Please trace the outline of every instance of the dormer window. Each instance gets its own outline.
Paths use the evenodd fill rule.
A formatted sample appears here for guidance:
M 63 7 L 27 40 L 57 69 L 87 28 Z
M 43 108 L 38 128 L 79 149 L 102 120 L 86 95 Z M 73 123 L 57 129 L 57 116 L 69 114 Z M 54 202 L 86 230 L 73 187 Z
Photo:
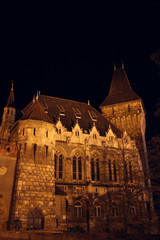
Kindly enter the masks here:
M 78 108 L 74 109 L 75 108 L 72 108 L 76 117 L 76 119 L 81 119 L 81 113 Z
M 58 128 L 57 133 L 60 134 L 61 134 L 61 128 Z
M 78 137 L 79 137 L 79 131 L 77 129 L 75 132 L 75 136 Z
M 93 133 L 93 138 L 96 139 L 97 137 L 96 133 Z
M 65 110 L 61 104 L 61 106 L 57 105 L 57 107 L 59 110 L 59 115 L 61 116 L 65 116 Z

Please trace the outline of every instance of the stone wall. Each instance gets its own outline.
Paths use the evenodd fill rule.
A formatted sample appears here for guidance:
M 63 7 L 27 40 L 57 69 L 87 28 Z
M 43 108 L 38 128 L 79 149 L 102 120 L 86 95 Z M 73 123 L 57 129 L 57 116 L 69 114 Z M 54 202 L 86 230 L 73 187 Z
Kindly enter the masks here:
M 18 123 L 15 127 L 12 133 L 12 138 L 17 139 L 18 145 L 18 151 L 16 169 L 14 190 L 12 202 L 11 227 L 13 226 L 15 220 L 21 220 L 23 230 L 30 227 L 28 222 L 29 214 L 36 209 L 41 213 L 43 220 L 43 224 L 42 228 L 46 229 L 51 229 L 55 227 L 55 189 L 54 168 L 54 164 L 53 160 L 54 150 L 53 148 L 54 144 L 54 132 L 55 130 L 53 125 L 40 121 L 25 120 Z

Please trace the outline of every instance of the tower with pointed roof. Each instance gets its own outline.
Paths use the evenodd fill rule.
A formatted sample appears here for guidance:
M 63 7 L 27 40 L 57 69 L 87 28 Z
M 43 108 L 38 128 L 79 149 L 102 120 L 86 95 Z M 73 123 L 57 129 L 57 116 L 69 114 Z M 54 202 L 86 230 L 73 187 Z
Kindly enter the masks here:
M 145 111 L 142 99 L 134 92 L 131 86 L 124 68 L 124 63 L 121 68 L 116 68 L 114 65 L 114 70 L 112 79 L 109 93 L 105 100 L 102 103 L 100 107 L 102 111 L 103 116 L 105 117 L 121 130 L 124 132 L 125 131 L 135 140 L 142 162 L 144 172 L 146 172 L 148 168 L 148 163 L 146 146 L 145 135 L 146 124 L 145 117 Z M 146 181 L 146 185 L 149 185 L 148 181 Z
M 9 130 L 10 128 L 13 124 L 15 120 L 16 109 L 15 108 L 14 90 L 13 87 L 13 80 L 12 83 L 11 90 L 10 90 L 6 105 L 4 108 L 2 119 L 2 121 L 0 129 L 0 138 L 5 139 L 7 140 L 9 136 Z

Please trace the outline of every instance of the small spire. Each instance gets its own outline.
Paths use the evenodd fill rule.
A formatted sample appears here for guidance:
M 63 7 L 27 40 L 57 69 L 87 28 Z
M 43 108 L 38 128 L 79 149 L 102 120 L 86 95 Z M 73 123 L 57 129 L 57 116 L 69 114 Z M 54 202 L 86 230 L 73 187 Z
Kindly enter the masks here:
M 88 100 L 88 105 L 90 105 L 90 100 Z
M 122 60 L 122 67 L 124 70 L 124 64 Z
M 116 65 L 114 63 L 114 69 L 116 72 Z
M 13 92 L 14 81 L 12 79 L 12 84 L 11 89 Z
M 38 101 L 39 91 L 37 89 L 36 101 Z
M 35 95 L 33 95 L 33 102 L 35 102 Z

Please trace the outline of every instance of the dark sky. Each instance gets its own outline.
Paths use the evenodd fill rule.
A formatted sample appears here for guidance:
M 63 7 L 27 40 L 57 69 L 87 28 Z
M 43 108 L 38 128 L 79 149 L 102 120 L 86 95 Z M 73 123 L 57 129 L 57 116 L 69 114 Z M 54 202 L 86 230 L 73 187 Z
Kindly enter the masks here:
M 0 69 L 0 77 L 1 85 L 0 92 L 1 114 L 6 103 L 9 91 L 11 87 L 11 80 L 14 79 L 14 84 L 16 107 L 21 109 L 32 100 L 34 94 L 39 90 L 42 94 L 86 102 L 90 100 L 91 105 L 98 109 L 98 108 L 108 93 L 112 77 L 114 63 L 119 67 L 123 61 L 129 80 L 134 91 L 143 99 L 147 114 L 147 138 L 149 138 L 155 133 L 159 132 L 157 121 L 154 116 L 155 106 L 159 95 L 159 84 L 160 78 L 156 64 L 150 59 L 150 55 L 160 47 L 159 29 L 160 23 L 159 17 L 160 9 L 160 2 L 156 1 L 148 3 L 144 2 L 128 1 L 129 3 L 121 1 L 112 1 L 112 4 L 93 4 L 62 5 L 39 5 L 28 4 L 21 5 L 14 3 L 8 6 L 1 6 L 2 13 L 1 24 L 1 43 L 0 47 L 1 51 L 0 56 L 1 62 Z

